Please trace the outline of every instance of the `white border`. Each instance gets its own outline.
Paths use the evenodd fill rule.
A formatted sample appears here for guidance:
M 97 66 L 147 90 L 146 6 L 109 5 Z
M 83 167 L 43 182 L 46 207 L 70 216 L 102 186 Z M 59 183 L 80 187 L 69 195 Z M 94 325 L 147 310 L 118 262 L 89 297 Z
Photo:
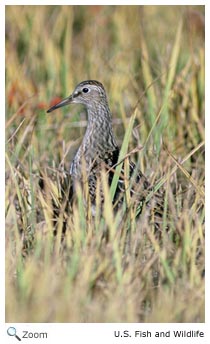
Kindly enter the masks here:
M 66 0 L 54 1 L 49 1 L 45 0 L 41 1 L 40 0 L 34 1 L 33 0 L 27 1 L 20 1 L 16 0 L 16 1 L 5 0 L 6 1 L 3 1 L 4 5 L 204 5 L 208 2 L 206 1 L 195 1 L 197 0 L 191 1 L 153 1 L 147 0 L 149 1 L 144 1 L 134 0 L 129 2 L 128 0 L 114 1 L 108 1 L 110 0 L 104 1 L 70 1 Z
M 34 332 L 49 332 L 48 340 L 40 339 L 30 339 L 31 342 L 47 342 L 51 343 L 56 342 L 60 339 L 65 341 L 67 340 L 72 343 L 77 343 L 84 342 L 94 344 L 100 342 L 100 344 L 106 343 L 133 343 L 146 342 L 150 343 L 154 342 L 167 343 L 198 343 L 210 343 L 210 336 L 208 327 L 209 321 L 209 316 L 206 312 L 206 324 L 121 324 L 59 324 L 61 323 L 46 324 L 42 323 L 38 324 L 15 324 L 18 336 L 22 333 L 22 329 Z M 209 6 L 207 1 L 178 1 L 174 2 L 168 1 L 132 1 L 132 3 L 128 1 L 78 1 L 43 1 L 1 1 L 0 6 L 0 57 L 1 61 L 0 66 L 1 84 L 0 89 L 1 109 L 5 109 L 5 38 L 5 5 L 99 5 L 197 5 L 206 5 L 206 42 L 209 42 Z M 1 282 L 0 297 L 0 338 L 2 343 L 17 343 L 15 338 L 9 337 L 6 333 L 9 324 L 5 324 L 4 306 L 5 302 L 4 275 L 5 277 L 4 262 L 5 251 L 4 228 L 4 198 L 0 197 L 0 204 L 1 213 L 0 250 L 1 254 L 0 265 Z M 205 331 L 205 338 L 188 338 L 176 339 L 171 337 L 159 339 L 157 338 L 118 338 L 114 337 L 114 331 L 123 330 L 128 330 L 132 332 L 136 330 L 140 330 L 144 331 L 148 330 L 153 332 L 157 331 L 190 330 L 198 330 Z M 4 132 L 0 136 L 0 146 L 2 151 L 0 155 L 0 172 L 1 190 L 5 189 L 4 178 L 4 147 L 5 137 Z M 209 63 L 210 57 L 208 43 L 206 43 L 206 89 L 210 91 L 209 74 L 210 76 Z M 206 132 L 209 133 L 209 118 L 210 114 L 209 107 L 209 96 L 207 93 L 206 102 Z M 206 142 L 207 147 L 206 170 L 206 176 L 210 176 L 210 164 L 208 163 L 209 147 L 208 136 Z M 5 126 L 4 115 L 3 110 L 0 117 L 0 127 L 2 131 Z M 206 221 L 206 230 L 207 243 L 209 243 L 209 236 L 208 231 L 210 227 L 209 216 Z M 206 259 L 207 277 L 207 285 L 209 285 L 208 250 L 207 251 Z M 206 294 L 206 310 L 210 307 L 210 299 L 208 291 Z M 207 179 L 206 195 L 209 196 L 209 183 Z M 208 197 L 206 197 L 207 204 L 206 209 L 210 209 L 209 206 Z
M 5 320 L 4 315 L 5 293 L 5 264 L 4 266 L 5 258 L 5 218 L 4 205 L 5 199 L 4 195 L 5 185 L 5 136 L 4 132 L 5 124 L 5 10 L 3 5 L 1 3 L 0 8 L 0 52 L 1 50 L 0 59 L 0 76 L 1 74 L 0 83 L 0 102 L 1 106 L 0 125 L 2 132 L 0 135 L 0 150 L 1 148 L 0 157 L 0 186 L 1 190 L 0 205 L 0 211 L 1 209 L 0 218 L 1 223 L 0 230 L 0 255 L 1 253 L 0 262 L 0 276 L 1 280 L 0 289 L 0 305 L 2 305 L 0 308 L 0 324 L 4 323 Z

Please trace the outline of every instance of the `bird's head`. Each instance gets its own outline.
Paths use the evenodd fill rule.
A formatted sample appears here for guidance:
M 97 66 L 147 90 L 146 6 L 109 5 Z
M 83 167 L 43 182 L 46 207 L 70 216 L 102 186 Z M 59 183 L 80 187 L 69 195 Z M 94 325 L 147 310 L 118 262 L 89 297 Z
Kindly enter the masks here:
M 89 81 L 84 81 L 78 84 L 72 94 L 68 97 L 64 99 L 60 102 L 49 109 L 47 111 L 48 113 L 53 111 L 58 108 L 62 107 L 69 104 L 81 104 L 85 105 L 88 109 L 102 103 L 107 103 L 106 93 L 104 88 L 102 84 L 100 82 L 93 80 L 87 80 Z

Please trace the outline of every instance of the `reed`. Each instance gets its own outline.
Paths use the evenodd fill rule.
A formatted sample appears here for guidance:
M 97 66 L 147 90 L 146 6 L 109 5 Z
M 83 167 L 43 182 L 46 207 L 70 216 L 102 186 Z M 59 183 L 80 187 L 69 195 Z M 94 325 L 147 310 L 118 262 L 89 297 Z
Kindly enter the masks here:
M 204 124 L 204 44 L 202 18 L 203 6 L 57 6 L 6 6 L 6 13 L 6 242 L 6 322 L 204 322 Z M 126 156 L 130 156 L 141 168 L 156 190 L 162 187 L 165 191 L 163 218 L 160 227 L 161 234 L 158 238 L 153 227 L 149 222 L 146 207 L 138 219 L 129 199 L 129 192 L 125 193 L 122 216 L 114 214 L 111 204 L 119 176 L 120 164 L 110 189 L 106 174 L 102 172 L 102 185 L 98 186 L 96 197 L 96 214 L 95 218 L 84 203 L 82 194 L 84 190 L 78 189 L 72 216 L 66 209 L 66 202 L 62 189 L 65 183 L 70 163 L 84 133 L 85 111 L 77 106 L 63 109 L 52 115 L 46 115 L 45 111 L 62 97 L 66 97 L 78 82 L 86 79 L 95 79 L 103 82 L 106 88 L 113 116 L 113 126 L 121 148 L 120 160 L 125 158 L 125 175 L 126 171 Z M 100 187 L 104 189 L 105 205 L 101 211 Z M 55 228 L 55 206 L 60 210 L 56 220 L 57 236 L 53 235 Z M 67 227 L 64 240 L 62 231 L 64 221 Z M 40 186 L 44 180 L 44 191 Z M 127 180 L 128 190 L 131 181 Z

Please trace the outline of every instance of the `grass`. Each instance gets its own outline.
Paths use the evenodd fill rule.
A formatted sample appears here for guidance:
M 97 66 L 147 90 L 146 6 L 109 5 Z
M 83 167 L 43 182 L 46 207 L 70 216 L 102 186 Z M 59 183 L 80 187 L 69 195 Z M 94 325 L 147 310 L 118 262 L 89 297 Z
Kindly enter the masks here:
M 204 322 L 204 94 L 204 54 L 203 19 L 204 7 L 200 6 L 6 6 L 6 13 L 6 228 L 6 322 Z M 154 227 L 149 221 L 146 207 L 139 218 L 135 217 L 136 209 L 128 191 L 125 195 L 122 215 L 114 213 L 111 205 L 120 171 L 120 163 L 110 189 L 107 183 L 106 174 L 102 172 L 102 187 L 104 191 L 105 207 L 101 214 L 99 185 L 96 202 L 96 216 L 92 217 L 89 207 L 84 205 L 83 193 L 88 191 L 78 188 L 73 212 L 70 216 L 66 208 L 66 199 L 62 195 L 62 188 L 66 180 L 70 163 L 85 131 L 86 117 L 84 110 L 77 106 L 67 107 L 50 115 L 46 115 L 46 109 L 71 92 L 77 83 L 86 79 L 100 80 L 106 87 L 113 116 L 113 125 L 121 150 L 120 161 L 125 158 L 125 169 L 128 155 L 139 166 L 156 190 L 163 188 L 165 192 L 163 215 L 159 236 L 155 235 Z M 55 226 L 53 204 L 60 209 Z M 67 228 L 64 240 L 62 230 L 64 220 Z M 40 188 L 40 178 L 44 179 L 45 189 Z M 146 196 L 152 202 L 153 192 Z M 129 190 L 131 183 L 128 177 L 126 182 Z

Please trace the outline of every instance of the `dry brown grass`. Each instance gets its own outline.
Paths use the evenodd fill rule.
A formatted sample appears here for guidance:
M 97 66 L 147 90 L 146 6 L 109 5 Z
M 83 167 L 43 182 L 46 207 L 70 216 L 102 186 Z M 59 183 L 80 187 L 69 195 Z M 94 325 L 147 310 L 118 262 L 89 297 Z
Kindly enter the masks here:
M 6 130 L 7 140 L 6 163 L 6 322 L 204 322 L 204 104 L 204 68 L 203 7 L 155 6 L 6 6 L 6 93 L 7 109 Z M 114 130 L 121 144 L 134 108 L 138 101 L 132 135 L 128 136 L 124 154 L 139 146 L 144 148 L 132 155 L 155 188 L 163 187 L 165 191 L 164 215 L 160 230 L 162 234 L 158 239 L 154 233 L 154 229 L 143 215 L 137 220 L 132 212 L 126 214 L 124 223 L 112 212 L 109 190 L 104 180 L 106 204 L 103 214 L 87 220 L 86 213 L 80 193 L 72 216 L 65 216 L 63 201 L 59 199 L 61 182 L 85 130 L 85 112 L 76 106 L 48 116 L 44 111 L 60 97 L 65 97 L 71 92 L 77 83 L 86 79 L 96 79 L 103 82 L 107 90 L 113 115 Z M 56 204 L 62 208 L 57 221 L 57 237 L 52 236 L 55 225 L 53 221 L 52 194 Z M 60 244 L 64 217 L 68 223 L 64 243 Z M 40 187 L 40 175 L 44 178 L 46 186 L 45 197 Z M 109 235 L 109 241 L 102 239 L 105 228 Z M 23 241 L 25 237 L 25 250 L 23 255 Z

